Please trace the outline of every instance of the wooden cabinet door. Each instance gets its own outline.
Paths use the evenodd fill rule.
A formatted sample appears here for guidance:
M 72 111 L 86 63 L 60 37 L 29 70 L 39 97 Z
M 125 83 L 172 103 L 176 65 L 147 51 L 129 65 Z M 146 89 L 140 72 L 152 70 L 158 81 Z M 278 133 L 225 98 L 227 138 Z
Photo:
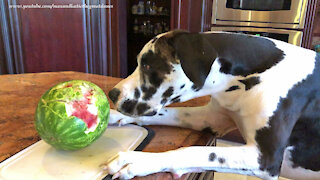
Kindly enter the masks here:
M 27 8 L 25 9 L 15 9 L 18 11 L 19 15 L 21 38 L 21 46 L 23 54 L 24 71 L 28 73 L 32 72 L 51 71 L 61 71 L 68 70 L 86 72 L 87 70 L 88 62 L 85 57 L 85 51 L 83 20 L 82 16 L 83 14 L 82 9 L 69 9 L 59 8 L 53 9 L 41 8 L 37 9 Z M 37 4 L 42 5 L 48 5 L 47 1 L 31 0 L 26 1 L 18 1 L 23 5 Z M 60 5 L 71 2 L 62 1 L 55 5 Z M 75 3 L 81 3 L 81 0 L 76 0 Z M 54 3 L 58 3 L 56 0 Z
M 0 52 L 0 73 L 28 73 L 50 71 L 75 71 L 107 75 L 111 76 L 122 77 L 126 76 L 126 40 L 126 34 L 121 32 L 126 30 L 126 11 L 120 11 L 126 8 L 126 0 L 39 0 L 18 1 L 14 0 L 5 0 L 0 2 L 1 23 Z
M 308 0 L 307 7 L 305 23 L 305 26 L 303 30 L 302 47 L 310 49 L 313 47 L 311 47 L 312 41 L 312 33 L 315 26 L 316 26 L 315 21 L 316 23 L 315 19 L 317 12 L 316 13 L 317 7 L 317 1 L 319 0 Z
M 212 0 L 171 0 L 171 28 L 174 29 L 183 29 L 187 30 L 191 32 L 201 32 L 208 31 L 210 28 L 211 13 L 212 5 Z

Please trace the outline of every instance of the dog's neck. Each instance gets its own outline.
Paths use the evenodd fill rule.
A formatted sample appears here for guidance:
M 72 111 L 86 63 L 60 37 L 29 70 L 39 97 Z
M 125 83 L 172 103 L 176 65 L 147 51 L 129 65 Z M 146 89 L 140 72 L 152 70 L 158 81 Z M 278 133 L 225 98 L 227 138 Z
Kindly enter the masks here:
M 238 109 L 236 103 L 239 97 L 243 93 L 239 93 L 239 91 L 230 92 L 226 92 L 229 88 L 236 85 L 237 84 L 239 84 L 238 81 L 243 78 L 239 76 L 235 76 L 227 74 L 222 73 L 220 72 L 221 64 L 220 66 L 219 61 L 216 60 L 213 64 L 210 72 L 203 87 L 204 91 L 208 91 L 208 95 L 209 94 L 214 98 L 218 100 L 221 106 L 225 107 L 232 111 L 237 111 Z
M 312 56 L 309 61 L 304 60 L 302 56 L 300 57 L 286 57 L 280 62 L 278 64 L 262 73 L 257 73 L 246 76 L 235 76 L 221 72 L 220 71 L 221 66 L 217 57 L 212 66 L 203 88 L 206 93 L 210 95 L 218 101 L 220 105 L 234 112 L 244 111 L 251 112 L 250 108 L 255 108 L 253 107 L 247 107 L 248 104 L 254 104 L 258 107 L 268 103 L 268 108 L 264 108 L 268 112 L 263 112 L 267 116 L 271 116 L 276 108 L 279 98 L 285 97 L 290 88 L 307 77 L 315 66 L 315 53 L 307 50 L 303 50 L 304 56 Z M 274 87 L 270 93 L 271 94 L 261 94 L 263 87 Z M 246 84 L 246 80 L 252 81 Z M 251 101 L 246 104 L 245 101 Z

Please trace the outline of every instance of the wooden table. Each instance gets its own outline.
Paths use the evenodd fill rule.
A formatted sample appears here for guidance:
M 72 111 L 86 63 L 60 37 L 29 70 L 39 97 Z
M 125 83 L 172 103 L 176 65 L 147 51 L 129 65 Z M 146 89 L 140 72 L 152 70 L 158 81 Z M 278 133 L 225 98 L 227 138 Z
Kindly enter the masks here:
M 49 73 L 37 73 L 13 75 L 0 75 L 0 162 L 6 159 L 25 148 L 40 140 L 40 139 L 34 127 L 34 115 L 37 104 L 42 94 L 57 83 L 69 80 L 79 79 L 93 82 L 103 89 L 106 94 L 115 84 L 116 84 L 122 79 L 76 72 L 51 72 Z M 147 126 L 155 132 L 155 136 L 143 151 L 150 152 L 161 152 L 179 148 L 180 147 L 195 145 L 205 145 L 213 135 L 207 132 L 200 132 L 188 129 L 164 126 Z M 184 103 L 178 103 L 172 106 L 197 106 L 202 105 L 208 102 L 209 97 L 203 97 Z M 159 173 L 138 179 L 172 179 L 170 173 Z

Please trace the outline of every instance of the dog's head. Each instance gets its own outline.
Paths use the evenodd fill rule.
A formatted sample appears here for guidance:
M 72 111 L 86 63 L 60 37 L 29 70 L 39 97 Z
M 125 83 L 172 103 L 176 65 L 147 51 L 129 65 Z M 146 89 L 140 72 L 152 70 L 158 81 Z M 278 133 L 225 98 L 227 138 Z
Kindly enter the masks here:
M 154 116 L 164 106 L 168 105 L 174 102 L 184 101 L 201 96 L 206 95 L 204 88 L 206 80 L 211 68 L 213 62 L 217 56 L 215 50 L 211 47 L 209 42 L 201 35 L 197 33 L 191 33 L 183 31 L 171 31 L 157 36 L 147 43 L 137 57 L 138 65 L 134 73 L 129 76 L 114 87 L 109 93 L 109 97 L 113 102 L 117 110 L 126 115 L 133 116 Z

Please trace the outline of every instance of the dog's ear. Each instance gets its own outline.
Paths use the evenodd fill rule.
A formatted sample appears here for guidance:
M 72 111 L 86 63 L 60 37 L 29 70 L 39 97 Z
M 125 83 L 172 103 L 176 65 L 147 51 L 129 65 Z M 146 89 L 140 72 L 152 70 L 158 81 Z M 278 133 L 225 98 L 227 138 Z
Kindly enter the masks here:
M 172 38 L 170 43 L 173 47 L 175 55 L 180 61 L 183 70 L 187 77 L 193 82 L 195 86 L 194 88 L 198 89 L 202 88 L 209 73 L 212 65 L 217 56 L 217 52 L 215 50 L 211 45 L 204 35 L 197 33 L 192 33 L 184 32 L 176 35 Z

